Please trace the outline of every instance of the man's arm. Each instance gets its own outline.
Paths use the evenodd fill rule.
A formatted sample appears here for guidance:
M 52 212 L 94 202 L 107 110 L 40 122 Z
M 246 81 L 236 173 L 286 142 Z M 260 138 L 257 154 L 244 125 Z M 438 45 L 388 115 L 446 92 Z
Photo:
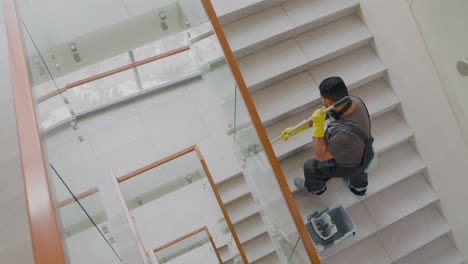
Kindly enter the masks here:
M 318 161 L 324 161 L 329 160 L 334 158 L 332 154 L 329 151 L 328 153 L 328 148 L 327 143 L 324 137 L 313 137 L 313 150 L 315 157 Z

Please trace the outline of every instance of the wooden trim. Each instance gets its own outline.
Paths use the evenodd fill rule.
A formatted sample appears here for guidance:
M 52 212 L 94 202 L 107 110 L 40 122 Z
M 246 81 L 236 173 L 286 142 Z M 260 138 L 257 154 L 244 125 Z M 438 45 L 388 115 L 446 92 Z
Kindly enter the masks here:
M 4 0 L 4 12 L 9 48 L 11 79 L 15 109 L 22 169 L 28 214 L 32 246 L 35 264 L 65 264 L 65 259 L 60 230 L 50 188 L 46 164 L 36 115 L 35 107 L 22 39 L 22 32 L 16 7 L 15 0 Z
M 219 205 L 228 226 L 231 232 L 231 234 L 239 250 L 239 253 L 241 256 L 244 264 L 249 264 L 249 262 L 247 258 L 244 250 L 241 243 L 236 231 L 225 206 L 217 189 L 217 187 L 208 168 L 207 164 L 198 147 L 198 146 L 195 145 L 195 151 L 201 163 L 205 173 L 212 188 L 214 194 Z
M 117 179 L 119 183 L 134 177 L 142 173 L 152 169 L 166 163 L 175 159 L 179 157 L 187 154 L 195 150 L 195 146 L 192 146 L 169 156 L 160 160 L 150 164 L 144 167 L 129 173 L 125 175 L 118 178 Z
M 96 193 L 98 192 L 98 188 L 93 188 L 91 189 L 79 194 L 76 196 L 75 197 L 79 200 Z M 59 202 L 58 205 L 60 207 L 62 207 L 72 203 L 76 201 L 75 200 L 73 197 L 66 200 Z
M 134 63 L 133 63 L 114 69 L 108 71 L 76 82 L 74 82 L 65 86 L 68 89 L 70 89 L 81 85 L 101 79 L 118 73 L 150 63 L 158 60 L 184 52 L 191 48 L 188 46 L 184 46 L 179 48 L 148 58 Z
M 213 247 L 215 251 L 217 257 L 220 263 L 220 264 L 224 264 L 223 263 L 221 256 L 217 247 L 216 244 L 215 244 L 210 232 L 209 231 L 207 227 L 206 230 L 206 231 Z
M 101 79 L 124 71 L 144 65 L 164 58 L 168 57 L 190 50 L 190 46 L 184 46 L 149 58 L 136 62 L 116 68 L 93 76 L 86 78 L 82 80 L 71 83 L 62 88 L 58 90 L 53 91 L 37 99 L 38 104 L 39 103 L 43 102 L 68 90 L 81 85 Z
M 50 92 L 43 96 L 37 99 L 37 103 L 41 103 L 45 101 L 58 95 L 67 91 L 67 88 L 66 87 Z
M 164 164 L 178 158 L 191 152 L 195 150 L 195 146 L 191 146 L 183 150 L 150 164 L 144 167 L 117 178 L 117 180 L 119 183 L 127 180 L 147 171 Z M 77 195 L 76 198 L 80 199 L 98 192 L 98 188 L 95 187 Z M 66 205 L 75 201 L 73 197 L 68 199 L 60 202 L 59 205 L 61 207 Z
M 197 234 L 201 232 L 206 232 L 208 237 L 217 257 L 220 264 L 223 264 L 219 251 L 211 235 L 211 234 L 206 226 L 203 227 L 183 236 L 172 241 L 157 248 L 153 250 L 153 253 L 155 253 L 171 246 L 177 243 Z
M 300 213 L 292 195 L 277 158 L 256 109 L 250 94 L 229 44 L 223 29 L 210 0 L 201 0 L 204 6 L 206 12 L 212 24 L 226 58 L 237 84 L 253 123 L 272 168 L 275 174 L 278 183 L 286 203 L 292 216 L 297 229 L 303 242 L 311 263 L 315 264 L 319 264 L 320 260 L 318 256 Z

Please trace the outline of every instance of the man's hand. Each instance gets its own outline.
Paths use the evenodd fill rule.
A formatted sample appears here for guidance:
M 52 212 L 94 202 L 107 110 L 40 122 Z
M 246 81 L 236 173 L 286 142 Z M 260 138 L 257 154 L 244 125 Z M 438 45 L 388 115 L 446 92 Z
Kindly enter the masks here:
M 312 115 L 313 127 L 313 131 L 312 133 L 313 137 L 319 138 L 323 138 L 325 134 L 325 129 L 324 124 L 327 114 L 322 112 L 324 111 L 323 110 L 327 108 L 323 107 L 322 108 L 315 110 L 313 114 Z

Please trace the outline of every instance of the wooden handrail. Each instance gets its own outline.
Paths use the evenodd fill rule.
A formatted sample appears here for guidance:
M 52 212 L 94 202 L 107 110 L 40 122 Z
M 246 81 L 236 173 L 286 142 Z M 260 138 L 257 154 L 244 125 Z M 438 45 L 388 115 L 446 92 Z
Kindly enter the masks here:
M 183 236 L 163 245 L 153 250 L 153 253 L 155 253 L 169 247 L 182 241 L 203 231 L 207 233 L 207 236 L 212 246 L 215 251 L 215 253 L 220 264 L 224 263 L 223 262 L 218 249 L 214 242 L 213 238 L 212 238 L 211 234 L 206 226 L 203 227 Z
M 80 80 L 69 84 L 62 88 L 53 91 L 37 99 L 38 104 L 39 103 L 43 102 L 68 90 L 81 85 L 101 79 L 124 71 L 144 65 L 165 58 L 184 52 L 190 50 L 190 46 L 185 46 L 157 55 L 156 55 L 143 60 L 125 65 L 102 73 Z
M 65 264 L 65 259 L 59 226 L 50 188 L 47 170 L 35 108 L 23 44 L 20 25 L 15 0 L 4 0 L 4 14 L 7 32 L 9 50 L 11 79 L 15 109 L 22 169 L 32 246 L 35 264 Z
M 96 193 L 98 192 L 98 187 L 97 189 L 96 187 L 79 194 L 76 196 L 75 197 L 79 200 Z M 72 203 L 76 201 L 74 198 L 69 198 L 69 199 L 59 202 L 58 205 L 60 207 L 62 207 Z
M 219 205 L 227 224 L 233 238 L 237 246 L 242 259 L 244 264 L 248 264 L 249 262 L 246 255 L 236 231 L 222 200 L 212 176 L 209 170 L 206 162 L 199 148 L 195 144 L 195 150 L 198 157 L 201 163 L 205 173 L 211 186 L 217 201 Z
M 187 148 L 171 155 L 141 168 L 127 174 L 123 176 L 117 178 L 117 179 L 119 183 L 127 180 L 147 171 L 164 164 L 180 157 L 194 151 L 195 149 L 195 145 Z
M 171 155 L 143 167 L 127 174 L 123 176 L 117 178 L 117 182 L 123 182 L 149 170 L 153 169 L 166 163 L 176 159 L 191 152 L 195 152 L 201 164 L 205 174 L 206 175 L 217 202 L 223 214 L 223 218 L 226 222 L 233 238 L 238 248 L 240 256 L 243 260 L 244 264 L 249 264 L 246 255 L 236 231 L 229 216 L 226 208 L 217 189 L 217 187 L 209 170 L 206 162 L 202 154 L 197 145 L 193 145 Z M 93 194 L 97 192 L 97 188 L 93 188 L 77 195 L 76 197 L 80 199 Z M 60 202 L 60 206 L 64 206 L 70 203 L 74 202 L 74 199 L 67 199 L 67 200 Z
M 265 129 L 256 109 L 251 96 L 229 44 L 221 24 L 217 16 L 213 6 L 210 0 L 201 0 L 207 14 L 212 24 L 221 46 L 239 89 L 256 130 L 266 154 L 272 168 L 281 191 L 295 224 L 301 238 L 303 242 L 311 263 L 315 264 L 319 264 L 320 260 L 305 225 L 286 180 L 272 146 L 266 133 Z

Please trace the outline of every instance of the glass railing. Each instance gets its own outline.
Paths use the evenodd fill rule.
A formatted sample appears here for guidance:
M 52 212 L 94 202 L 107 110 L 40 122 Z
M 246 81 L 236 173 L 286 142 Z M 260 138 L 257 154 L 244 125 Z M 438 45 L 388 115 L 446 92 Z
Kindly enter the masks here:
M 219 264 L 223 263 L 219 253 L 214 243 L 207 227 L 203 227 L 173 241 L 153 250 L 153 252 L 158 263 L 168 263 L 172 264 L 179 263 L 181 264 L 186 263 L 196 263 Z
M 228 249 L 230 257 L 244 254 L 241 244 L 235 240 L 233 225 L 221 200 L 216 186 L 208 169 L 203 163 L 204 161 L 198 148 L 194 146 L 155 162 L 118 178 L 120 189 L 143 242 L 147 247 L 156 248 L 178 237 L 183 237 L 201 226 L 205 226 L 211 233 L 212 242 L 215 252 L 223 248 Z M 203 250 L 192 254 L 202 254 Z M 190 263 L 188 262 L 176 262 L 180 263 Z M 187 255 L 181 258 L 186 259 Z
M 301 218 L 264 131 L 231 52 L 208 0 L 187 0 L 140 3 L 96 3 L 57 2 L 55 8 L 45 10 L 36 2 L 17 0 L 21 16 L 18 22 L 21 28 L 31 87 L 30 93 L 35 104 L 38 127 L 41 132 L 51 189 L 62 224 L 59 228 L 68 256 L 77 256 L 74 250 L 86 240 L 76 239 L 90 230 L 97 231 L 92 235 L 106 235 L 104 227 L 116 226 L 109 204 L 108 192 L 100 190 L 114 174 L 120 181 L 118 188 L 126 202 L 120 206 L 135 218 L 127 224 L 137 228 L 136 246 L 148 251 L 202 226 L 208 226 L 216 245 L 229 251 L 226 257 L 237 263 L 248 263 L 229 217 L 216 191 L 216 184 L 241 174 L 245 177 L 279 255 L 284 263 L 311 263 L 315 253 Z M 168 158 L 160 164 L 153 163 L 190 146 L 197 146 L 184 155 Z M 88 263 L 104 263 L 100 259 L 92 260 L 91 248 L 83 244 L 82 248 Z M 106 254 L 123 260 L 128 256 L 116 242 L 112 248 L 119 254 Z M 201 213 L 205 222 L 195 224 L 193 215 Z M 113 244 L 108 235 L 101 246 Z M 78 217 L 78 209 L 87 213 Z M 243 219 L 232 219 L 237 223 Z

